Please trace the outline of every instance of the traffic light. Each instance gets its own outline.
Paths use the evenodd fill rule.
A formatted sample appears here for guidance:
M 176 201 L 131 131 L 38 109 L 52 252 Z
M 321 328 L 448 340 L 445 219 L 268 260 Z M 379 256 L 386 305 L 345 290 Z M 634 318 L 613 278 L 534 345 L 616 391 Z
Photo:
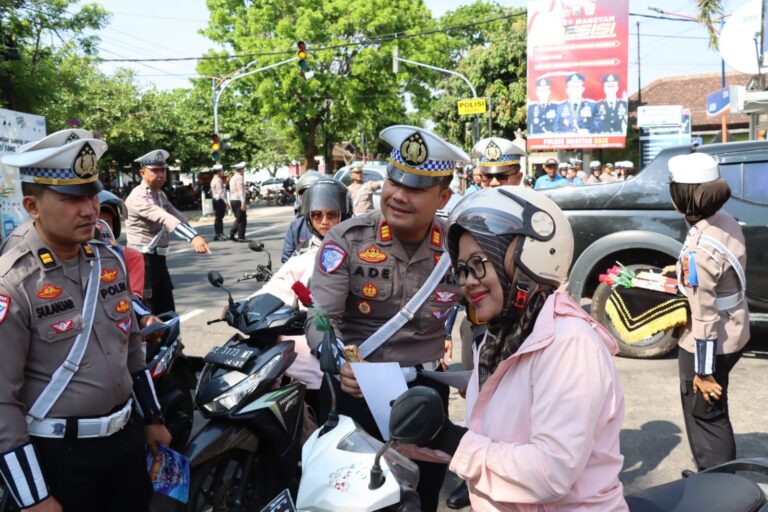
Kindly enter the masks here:
M 221 155 L 221 140 L 219 135 L 214 132 L 211 136 L 211 149 L 212 159 L 216 162 L 220 161 Z
M 298 65 L 302 72 L 306 73 L 310 71 L 310 65 L 306 62 L 307 54 L 306 45 L 304 41 L 299 41 L 297 44 L 298 51 L 297 52 L 298 61 Z

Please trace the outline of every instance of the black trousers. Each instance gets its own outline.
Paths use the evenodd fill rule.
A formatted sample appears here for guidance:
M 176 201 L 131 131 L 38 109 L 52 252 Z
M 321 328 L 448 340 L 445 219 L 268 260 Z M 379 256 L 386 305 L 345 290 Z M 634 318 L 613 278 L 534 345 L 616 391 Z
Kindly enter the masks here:
M 230 230 L 230 238 L 236 234 L 239 239 L 245 239 L 245 234 L 247 222 L 247 217 L 246 210 L 241 210 L 242 201 L 234 200 L 229 203 L 235 217 L 235 221 Z
M 741 357 L 742 352 L 716 356 L 714 377 L 723 390 L 720 400 L 714 400 L 711 406 L 705 401 L 700 392 L 693 393 L 693 379 L 695 375 L 694 355 L 683 349 L 678 349 L 678 357 L 682 405 L 688 440 L 695 461 L 700 471 L 736 458 L 735 438 L 729 416 L 728 397 L 729 373 Z
M 418 461 L 414 461 L 418 466 L 420 475 L 417 491 L 420 498 L 422 512 L 436 512 L 439 501 L 439 495 L 447 469 L 448 465 Z M 364 399 L 359 399 L 341 391 L 340 384 L 335 378 L 332 380 L 336 394 L 337 402 L 337 411 L 341 414 L 351 417 L 368 433 L 377 439 L 382 440 L 378 427 Z M 444 409 L 447 415 L 449 390 L 448 386 L 419 375 L 413 382 L 409 383 L 409 387 L 418 386 L 427 386 L 437 390 L 443 401 Z M 323 379 L 318 402 L 318 424 L 322 424 L 326 420 L 330 407 L 330 395 L 327 385 L 327 379 Z
M 223 219 L 225 215 L 226 211 L 226 203 L 224 199 L 213 199 L 213 206 L 215 217 L 214 225 L 214 229 L 215 235 L 222 236 L 224 235 Z
M 143 425 L 142 419 L 135 414 L 124 429 L 108 437 L 101 438 L 65 440 L 32 437 L 32 441 L 38 452 L 40 464 L 52 494 L 61 504 L 64 512 L 146 512 L 152 495 L 152 488 L 147 471 Z
M 173 294 L 173 286 L 168 269 L 165 256 L 154 254 L 143 254 L 145 266 L 145 277 L 144 281 L 145 299 L 151 307 L 153 313 L 157 314 L 171 311 L 175 311 L 175 306 Z

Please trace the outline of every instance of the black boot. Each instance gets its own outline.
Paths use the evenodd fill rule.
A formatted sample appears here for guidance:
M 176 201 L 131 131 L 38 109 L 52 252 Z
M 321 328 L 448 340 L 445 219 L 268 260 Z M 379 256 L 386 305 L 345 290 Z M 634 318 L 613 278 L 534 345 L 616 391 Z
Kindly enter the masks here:
M 467 486 L 466 482 L 462 482 L 449 496 L 446 501 L 447 507 L 454 509 L 459 509 L 470 506 L 468 486 Z
M 229 240 L 234 241 L 236 241 L 235 237 L 235 233 L 231 232 L 230 231 Z

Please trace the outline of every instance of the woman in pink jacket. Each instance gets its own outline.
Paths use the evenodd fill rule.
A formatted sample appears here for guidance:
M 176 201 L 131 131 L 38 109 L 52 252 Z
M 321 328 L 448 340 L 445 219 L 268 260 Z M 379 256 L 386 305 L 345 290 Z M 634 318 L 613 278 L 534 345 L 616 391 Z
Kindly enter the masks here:
M 610 335 L 575 303 L 568 294 L 557 290 L 564 280 L 572 259 L 573 237 L 569 223 L 557 205 L 542 193 L 522 188 L 503 187 L 479 191 L 460 202 L 450 216 L 447 239 L 454 270 L 465 297 L 479 319 L 488 323 L 488 332 L 475 353 L 475 369 L 467 391 L 468 429 L 446 422 L 429 445 L 453 455 L 450 468 L 468 483 L 473 511 L 627 511 L 619 476 L 624 461 L 619 449 L 619 437 L 624 415 L 624 396 L 612 358 L 618 347 Z

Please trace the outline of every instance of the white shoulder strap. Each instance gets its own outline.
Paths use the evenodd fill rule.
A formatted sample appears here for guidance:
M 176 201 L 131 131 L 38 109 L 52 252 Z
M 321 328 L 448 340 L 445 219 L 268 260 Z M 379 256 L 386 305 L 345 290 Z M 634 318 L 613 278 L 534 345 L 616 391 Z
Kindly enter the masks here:
M 84 326 L 81 332 L 76 338 L 63 364 L 55 371 L 46 387 L 38 397 L 27 413 L 27 422 L 44 419 L 63 393 L 74 375 L 78 370 L 85 353 L 92 329 L 95 311 L 98 303 L 97 296 L 99 287 L 101 268 L 101 261 L 96 250 L 97 257 L 90 262 L 91 267 L 84 298 L 83 311 Z
M 360 353 L 363 359 L 364 359 L 374 352 L 394 334 L 413 318 L 415 314 L 435 289 L 450 266 L 450 257 L 447 251 L 442 254 L 437 264 L 423 285 L 419 290 L 403 308 L 393 317 L 383 325 L 359 346 Z

